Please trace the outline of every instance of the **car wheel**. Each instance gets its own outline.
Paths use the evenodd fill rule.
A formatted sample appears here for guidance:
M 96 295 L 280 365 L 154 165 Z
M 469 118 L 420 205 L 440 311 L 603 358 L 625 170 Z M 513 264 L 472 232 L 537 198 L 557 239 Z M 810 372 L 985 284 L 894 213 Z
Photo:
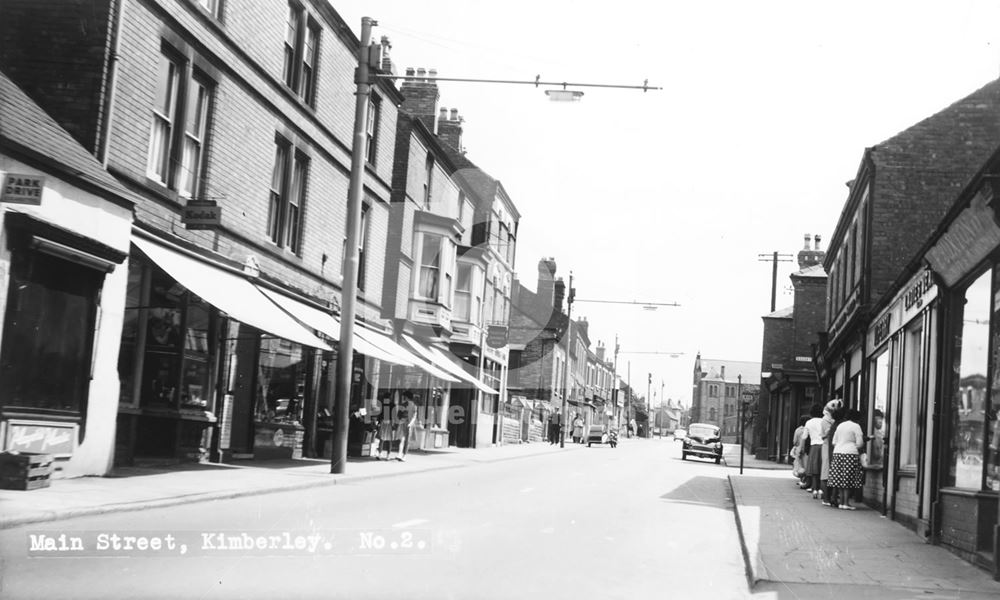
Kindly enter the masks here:
M 592 445 L 589 441 L 587 445 L 589 449 L 589 447 L 592 447 Z
M 687 453 L 682 451 L 682 460 L 686 460 L 687 458 Z
M 719 465 L 721 461 L 721 457 L 716 457 L 715 460 L 715 464 Z

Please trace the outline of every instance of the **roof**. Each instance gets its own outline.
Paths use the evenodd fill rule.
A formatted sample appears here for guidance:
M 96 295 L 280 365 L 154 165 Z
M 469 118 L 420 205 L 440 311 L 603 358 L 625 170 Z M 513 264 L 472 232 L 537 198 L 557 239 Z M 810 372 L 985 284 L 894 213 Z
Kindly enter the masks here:
M 764 318 L 769 318 L 778 319 L 783 318 L 792 319 L 794 312 L 794 307 L 790 306 L 790 307 L 781 308 L 769 314 L 764 316 Z
M 18 155 L 23 160 L 64 179 L 80 181 L 86 183 L 129 203 L 134 203 L 133 196 L 112 176 L 107 172 L 96 158 L 80 145 L 77 141 L 0 70 L 0 148 Z
M 818 278 L 826 279 L 827 274 L 822 264 L 817 264 L 805 268 L 791 274 L 791 277 L 802 278 Z
M 995 80 L 958 101 L 890 138 L 866 150 L 859 169 L 859 176 L 865 171 L 869 159 L 874 169 L 872 180 L 872 195 L 879 204 L 889 206 L 906 206 L 908 210 L 898 214 L 902 221 L 895 224 L 895 235 L 889 243 L 894 247 L 893 258 L 908 260 L 952 205 L 954 200 L 1000 143 L 1000 80 Z M 852 223 L 858 194 L 852 185 L 851 195 L 845 205 L 830 243 L 831 249 L 838 246 Z M 828 252 L 824 264 L 831 264 L 837 257 L 837 252 Z
M 708 374 L 702 379 L 737 383 L 742 375 L 742 384 L 760 384 L 761 363 L 755 362 L 708 359 L 701 358 L 701 370 Z M 722 377 L 723 367 L 725 367 L 725 378 Z
M 528 289 L 519 281 L 515 280 L 510 309 L 510 343 L 527 344 L 539 337 L 542 332 L 547 330 L 555 334 L 557 338 L 561 339 L 566 327 L 567 316 L 563 312 L 555 310 L 550 302 Z

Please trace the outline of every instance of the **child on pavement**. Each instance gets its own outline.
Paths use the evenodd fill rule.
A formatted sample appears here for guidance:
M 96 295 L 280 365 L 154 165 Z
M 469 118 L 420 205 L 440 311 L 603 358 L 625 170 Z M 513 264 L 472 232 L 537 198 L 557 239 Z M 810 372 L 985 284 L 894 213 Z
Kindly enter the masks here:
M 851 504 L 851 495 L 855 489 L 861 487 L 861 480 L 862 472 L 860 460 L 860 450 L 865 446 L 864 435 L 858 422 L 861 414 L 855 409 L 850 409 L 847 413 L 847 417 L 838 426 L 832 438 L 833 448 L 830 471 L 830 487 L 839 495 L 840 508 L 847 510 L 856 510 Z

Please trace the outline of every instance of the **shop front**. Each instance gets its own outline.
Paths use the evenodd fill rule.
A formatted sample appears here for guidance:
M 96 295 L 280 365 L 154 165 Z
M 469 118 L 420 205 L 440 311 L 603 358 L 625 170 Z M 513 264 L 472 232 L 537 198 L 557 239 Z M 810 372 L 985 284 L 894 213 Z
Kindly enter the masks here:
M 926 259 L 945 288 L 942 345 L 942 378 L 939 421 L 941 442 L 936 449 L 937 468 L 935 486 L 936 490 L 935 539 L 968 560 L 992 570 L 995 577 L 1000 577 L 1000 559 L 996 551 L 1000 487 L 1000 382 L 998 376 L 1000 345 L 1000 267 L 997 250 L 1000 245 L 1000 228 L 986 196 L 987 190 L 981 189 L 947 225 L 946 229 L 927 252 Z
M 112 465 L 115 434 L 116 356 L 127 277 L 127 260 L 134 199 L 111 175 L 14 84 L 0 72 L 0 314 L 3 318 L 0 345 L 0 450 L 49 454 L 54 457 L 57 477 L 107 475 Z
M 318 361 L 333 349 L 284 310 L 240 272 L 175 245 L 136 230 L 128 277 L 128 287 L 118 366 L 120 383 L 117 452 L 119 462 L 150 461 L 205 461 L 210 459 L 291 457 L 301 455 L 304 432 L 302 425 L 304 406 L 313 402 Z
M 867 374 L 868 397 L 861 405 L 869 437 L 864 492 L 866 499 L 891 517 L 910 526 L 923 536 L 928 536 L 932 509 L 931 477 L 934 441 L 934 392 L 937 383 L 939 295 L 933 272 L 922 268 L 896 294 L 872 322 L 866 336 Z

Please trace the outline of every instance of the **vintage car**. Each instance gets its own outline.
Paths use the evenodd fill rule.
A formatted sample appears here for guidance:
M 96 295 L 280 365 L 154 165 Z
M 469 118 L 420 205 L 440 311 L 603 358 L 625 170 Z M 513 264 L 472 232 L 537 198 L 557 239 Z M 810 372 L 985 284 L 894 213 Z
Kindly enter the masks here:
M 617 430 L 613 428 L 605 429 L 605 425 L 592 425 L 587 436 L 587 444 L 589 448 L 593 443 L 602 444 L 607 443 L 613 448 L 617 447 L 618 435 Z
M 695 423 L 688 427 L 687 434 L 683 441 L 682 454 L 682 460 L 686 460 L 689 455 L 705 458 L 714 459 L 716 464 L 720 464 L 723 452 L 723 445 L 721 441 L 719 427 L 711 424 Z

